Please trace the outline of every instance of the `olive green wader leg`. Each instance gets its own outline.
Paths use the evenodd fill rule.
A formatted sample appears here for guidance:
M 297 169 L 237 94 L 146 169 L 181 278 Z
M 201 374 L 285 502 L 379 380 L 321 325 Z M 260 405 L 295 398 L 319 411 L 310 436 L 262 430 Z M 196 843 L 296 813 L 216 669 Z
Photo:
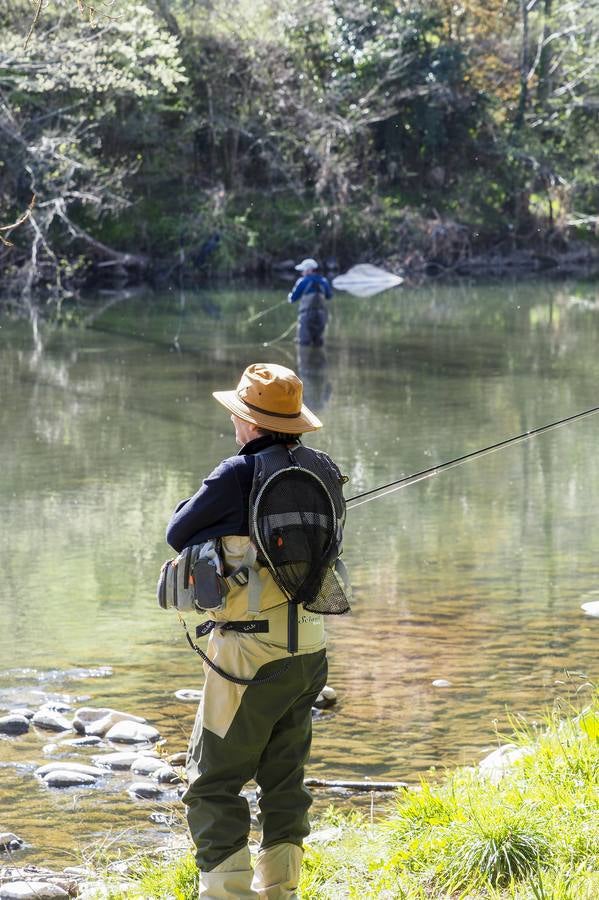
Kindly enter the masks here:
M 183 798 L 191 834 L 197 849 L 196 860 L 201 873 L 200 898 L 257 896 L 250 889 L 252 870 L 236 871 L 237 882 L 246 877 L 248 893 L 218 894 L 223 865 L 246 847 L 250 828 L 250 816 L 248 802 L 239 795 L 244 785 L 255 776 L 260 787 L 260 817 L 263 827 L 265 849 L 278 844 L 289 844 L 299 849 L 309 832 L 308 811 L 312 798 L 303 783 L 304 766 L 309 754 L 312 727 L 311 706 L 326 681 L 327 665 L 324 649 L 313 653 L 293 657 L 286 672 L 268 684 L 251 686 L 243 690 L 240 703 L 228 729 L 222 738 L 204 726 L 202 713 L 207 717 L 206 707 L 219 709 L 219 691 L 223 699 L 230 690 L 240 690 L 219 677 L 207 678 L 203 699 L 191 738 L 187 767 L 189 787 Z M 259 678 L 281 669 L 281 659 L 264 664 L 258 671 Z M 264 892 L 258 878 L 259 897 L 293 897 L 295 892 L 278 894 Z M 286 863 L 279 868 L 286 883 L 295 880 Z M 211 886 L 212 872 L 216 877 Z

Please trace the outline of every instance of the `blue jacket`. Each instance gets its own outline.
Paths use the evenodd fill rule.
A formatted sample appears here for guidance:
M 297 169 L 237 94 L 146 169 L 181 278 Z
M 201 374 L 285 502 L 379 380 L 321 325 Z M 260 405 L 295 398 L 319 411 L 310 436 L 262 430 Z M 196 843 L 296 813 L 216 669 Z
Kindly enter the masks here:
M 331 299 L 332 295 L 332 288 L 327 278 L 317 274 L 308 274 L 298 279 L 289 295 L 289 302 L 293 303 L 300 299 L 304 294 L 313 293 L 324 294 L 325 299 Z
M 166 540 L 178 554 L 186 547 L 214 538 L 230 535 L 249 536 L 249 499 L 253 481 L 255 460 L 254 454 L 274 444 L 287 443 L 268 434 L 246 443 L 237 454 L 222 461 L 203 482 L 198 491 L 190 498 L 179 503 L 174 512 L 167 527 Z

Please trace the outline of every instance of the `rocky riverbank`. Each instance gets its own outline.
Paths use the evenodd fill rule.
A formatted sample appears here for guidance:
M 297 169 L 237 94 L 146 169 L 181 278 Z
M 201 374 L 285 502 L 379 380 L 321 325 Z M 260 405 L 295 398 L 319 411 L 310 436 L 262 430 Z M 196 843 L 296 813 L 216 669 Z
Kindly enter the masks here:
M 3 768 L 16 772 L 27 797 L 46 791 L 71 800 L 74 808 L 95 792 L 98 796 L 97 804 L 114 803 L 122 807 L 128 800 L 138 805 L 148 804 L 146 819 L 149 829 L 155 826 L 156 834 L 144 846 L 144 853 L 152 853 L 152 845 L 166 853 L 165 843 L 184 845 L 180 797 L 185 790 L 185 752 L 182 746 L 171 748 L 165 736 L 144 717 L 122 709 L 98 705 L 76 706 L 59 695 L 17 687 L 6 692 L 0 705 L 0 735 Z M 95 896 L 91 891 L 97 889 L 97 860 L 90 866 L 70 866 L 60 871 L 29 865 L 27 857 L 33 852 L 38 860 L 44 847 L 34 846 L 28 834 L 27 819 L 22 817 L 19 823 L 10 821 L 6 813 L 0 815 L 0 900 L 73 896 Z M 327 686 L 317 700 L 312 716 L 319 717 L 337 701 L 335 691 Z M 194 708 L 202 698 L 202 690 L 183 688 L 173 693 L 176 701 Z M 107 666 L 95 670 L 70 672 L 75 678 L 110 677 L 113 673 Z M 58 826 L 62 803 L 55 807 L 56 822 L 48 821 L 50 848 L 52 828 Z M 39 739 L 37 759 L 31 759 L 31 738 Z M 255 806 L 255 792 L 248 790 L 248 799 Z M 120 875 L 118 870 L 109 873 L 112 879 Z M 59 681 L 62 673 L 54 673 Z M 30 701 L 38 697 L 38 705 Z

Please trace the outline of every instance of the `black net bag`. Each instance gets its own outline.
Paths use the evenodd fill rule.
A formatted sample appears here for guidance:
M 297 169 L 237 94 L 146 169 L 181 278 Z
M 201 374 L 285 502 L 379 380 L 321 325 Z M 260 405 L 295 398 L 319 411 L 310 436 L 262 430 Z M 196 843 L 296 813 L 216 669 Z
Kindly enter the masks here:
M 295 609 L 301 603 L 307 611 L 328 615 L 346 613 L 349 609 L 347 595 L 350 588 L 337 571 L 345 509 L 339 472 L 326 455 L 301 447 L 291 451 L 283 451 L 283 457 L 272 455 L 259 460 L 262 466 L 259 489 L 252 494 L 250 525 L 251 535 L 258 552 L 258 558 L 267 565 L 275 581 Z M 307 467 L 299 464 L 298 455 Z M 290 645 L 293 638 L 290 624 Z
M 311 472 L 298 467 L 282 469 L 270 476 L 260 490 L 254 503 L 252 528 L 259 555 L 263 558 L 279 587 L 286 595 L 291 603 L 309 605 L 319 592 L 331 557 L 336 530 L 336 515 L 333 503 L 321 480 Z

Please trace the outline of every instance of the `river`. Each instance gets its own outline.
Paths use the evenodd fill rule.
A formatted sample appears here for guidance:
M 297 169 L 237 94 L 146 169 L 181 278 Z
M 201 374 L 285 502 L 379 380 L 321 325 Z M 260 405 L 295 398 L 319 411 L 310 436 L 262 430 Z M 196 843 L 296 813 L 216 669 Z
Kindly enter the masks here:
M 250 323 L 251 315 L 276 303 L 285 289 L 214 290 L 89 297 L 68 327 L 43 330 L 43 349 L 34 349 L 28 324 L 0 318 L 0 557 L 0 715 L 15 706 L 59 699 L 72 705 L 111 705 L 146 716 L 167 739 L 168 752 L 184 749 L 195 707 L 174 699 L 176 689 L 202 686 L 201 668 L 173 614 L 158 609 L 154 594 L 158 569 L 169 553 L 163 531 L 176 502 L 194 492 L 204 474 L 235 449 L 228 415 L 211 397 L 212 390 L 233 387 L 246 364 L 268 360 L 296 367 L 304 380 L 306 401 L 326 425 L 307 442 L 330 453 L 349 477 L 348 496 L 596 404 L 599 373 L 599 285 L 595 282 L 521 283 L 437 285 L 393 290 L 368 300 L 337 294 L 325 352 L 299 353 L 291 338 L 264 347 L 289 327 L 295 311 L 283 306 Z M 552 702 L 582 704 L 599 672 L 596 650 L 599 622 L 582 614 L 580 603 L 598 597 L 599 415 L 465 465 L 348 512 L 345 552 L 355 591 L 353 615 L 329 621 L 330 677 L 340 700 L 332 713 L 317 720 L 309 774 L 332 778 L 379 778 L 413 781 L 430 768 L 475 762 L 496 743 L 495 728 L 508 731 L 507 711 L 538 719 Z M 18 832 L 29 845 L 14 859 L 66 864 L 115 846 L 149 844 L 162 834 L 147 818 L 155 805 L 129 799 L 122 779 L 107 780 L 106 789 L 54 791 L 33 776 L 34 766 L 65 753 L 61 737 L 34 728 L 25 736 L 0 739 L 0 829 Z

